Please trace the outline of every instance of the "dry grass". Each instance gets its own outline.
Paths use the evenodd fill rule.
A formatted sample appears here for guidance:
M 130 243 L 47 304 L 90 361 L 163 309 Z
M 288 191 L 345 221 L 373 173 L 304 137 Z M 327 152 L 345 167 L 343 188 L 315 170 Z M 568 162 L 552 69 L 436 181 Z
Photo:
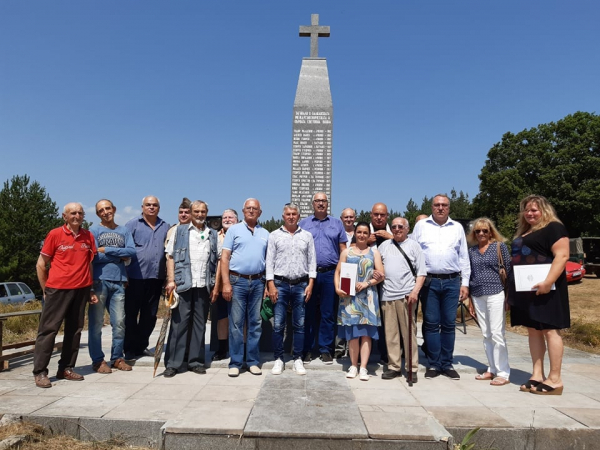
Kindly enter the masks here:
M 28 315 L 8 318 L 4 323 L 3 338 L 2 340 L 3 344 L 10 344 L 23 341 L 34 340 L 37 334 L 39 319 L 39 315 Z M 35 301 L 24 305 L 10 305 L 0 304 L 0 313 L 8 313 L 26 310 L 38 310 L 42 307 L 41 302 Z
M 72 437 L 64 435 L 56 435 L 52 434 L 42 426 L 30 423 L 24 422 L 0 427 L 0 441 L 9 437 L 16 436 L 24 436 L 22 443 L 13 448 L 21 450 L 86 450 L 90 449 L 101 450 L 114 450 L 123 448 L 127 448 L 141 450 L 151 450 L 146 447 L 129 446 L 126 442 L 118 439 L 113 439 L 106 441 L 97 442 L 85 441 L 80 441 Z

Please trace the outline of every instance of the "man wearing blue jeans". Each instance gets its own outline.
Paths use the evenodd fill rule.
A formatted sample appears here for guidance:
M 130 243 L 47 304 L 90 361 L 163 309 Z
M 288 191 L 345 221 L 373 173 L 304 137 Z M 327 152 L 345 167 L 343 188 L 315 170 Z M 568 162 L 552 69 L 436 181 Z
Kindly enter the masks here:
M 465 234 L 461 224 L 449 218 L 450 200 L 445 194 L 438 194 L 432 200 L 432 215 L 416 224 L 412 236 L 421 246 L 426 259 L 427 275 L 421 297 L 423 304 L 423 335 L 426 355 L 428 360 L 428 368 L 425 374 L 427 380 L 442 374 L 456 381 L 461 378 L 452 365 L 455 340 L 455 323 L 458 304 L 468 298 L 469 292 L 468 286 L 471 271 Z
M 269 237 L 269 233 L 257 223 L 261 213 L 260 204 L 258 200 L 251 198 L 244 203 L 243 209 L 244 221 L 230 227 L 223 243 L 221 259 L 222 291 L 223 298 L 228 302 L 229 322 L 229 342 L 230 352 L 229 377 L 237 377 L 243 364 L 245 356 L 251 375 L 261 375 L 260 363 L 259 342 L 261 334 L 261 321 L 260 310 L 265 287 L 264 277 L 266 253 Z M 247 320 L 246 354 L 244 355 L 244 326 Z
M 304 340 L 305 303 L 310 300 L 316 272 L 316 259 L 313 238 L 310 233 L 298 227 L 299 209 L 297 205 L 290 203 L 284 206 L 283 215 L 284 225 L 272 233 L 269 238 L 266 261 L 266 277 L 270 298 L 274 305 L 274 318 L 273 341 L 275 362 L 271 373 L 278 376 L 285 369 L 283 343 L 288 307 L 291 304 L 293 328 L 293 357 L 294 361 L 293 370 L 300 375 L 306 374 L 302 359 Z
M 317 319 L 317 305 L 319 305 L 321 320 L 318 341 L 320 357 L 324 364 L 333 364 L 332 352 L 334 344 L 338 297 L 335 293 L 334 274 L 342 250 L 346 249 L 347 236 L 341 220 L 327 214 L 328 208 L 328 199 L 325 193 L 320 192 L 313 195 L 313 206 L 314 214 L 300 221 L 299 226 L 312 234 L 316 251 L 317 275 L 312 297 L 306 305 L 304 351 L 304 363 L 310 363 L 312 357 L 311 352 L 314 345 Z
M 96 203 L 96 213 L 101 221 L 99 225 L 93 225 L 90 229 L 95 239 L 98 252 L 93 261 L 93 288 L 99 300 L 97 304 L 90 304 L 88 311 L 89 322 L 88 327 L 88 344 L 93 370 L 100 373 L 112 373 L 111 367 L 129 372 L 132 368 L 123 359 L 124 353 L 123 349 L 125 332 L 125 285 L 127 281 L 127 277 L 125 265 L 136 254 L 134 241 L 129 230 L 123 226 L 117 225 L 114 220 L 116 208 L 110 200 L 103 199 Z M 106 363 L 102 349 L 101 340 L 105 309 L 108 310 L 112 329 L 112 342 L 110 360 L 110 368 Z

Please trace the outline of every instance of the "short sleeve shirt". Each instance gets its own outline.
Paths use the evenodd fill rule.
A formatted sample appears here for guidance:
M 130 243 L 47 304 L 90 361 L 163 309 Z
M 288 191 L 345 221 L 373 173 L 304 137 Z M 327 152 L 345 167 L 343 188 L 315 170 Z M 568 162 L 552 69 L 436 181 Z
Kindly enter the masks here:
M 76 289 L 90 286 L 93 282 L 90 269 L 90 265 L 97 251 L 93 235 L 87 230 L 81 228 L 76 236 L 65 224 L 61 227 L 51 230 L 48 234 L 41 250 L 41 254 L 51 259 L 49 272 L 46 287 L 58 289 Z

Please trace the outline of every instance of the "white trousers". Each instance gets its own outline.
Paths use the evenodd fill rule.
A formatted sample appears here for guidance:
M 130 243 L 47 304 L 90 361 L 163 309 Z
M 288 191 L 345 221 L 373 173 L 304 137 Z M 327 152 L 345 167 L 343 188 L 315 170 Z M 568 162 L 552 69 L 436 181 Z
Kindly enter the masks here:
M 508 361 L 508 354 L 505 336 L 505 316 L 504 301 L 505 297 L 504 292 L 492 295 L 486 295 L 479 297 L 472 297 L 483 336 L 483 345 L 489 364 L 488 371 L 500 377 L 509 379 L 510 373 L 510 369 Z

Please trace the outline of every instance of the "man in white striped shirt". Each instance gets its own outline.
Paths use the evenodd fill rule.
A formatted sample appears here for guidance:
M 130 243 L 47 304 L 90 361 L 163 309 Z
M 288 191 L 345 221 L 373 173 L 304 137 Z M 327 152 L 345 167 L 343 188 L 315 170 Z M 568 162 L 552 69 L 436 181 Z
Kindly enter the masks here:
M 313 237 L 311 233 L 298 227 L 299 209 L 297 205 L 290 203 L 284 206 L 283 215 L 284 225 L 271 233 L 268 243 L 266 261 L 266 277 L 269 296 L 274 306 L 273 342 L 275 362 L 272 372 L 275 376 L 281 374 L 285 367 L 283 359 L 283 341 L 288 305 L 291 305 L 293 328 L 293 355 L 294 363 L 293 370 L 300 375 L 306 374 L 302 359 L 304 340 L 305 303 L 310 299 L 316 274 L 316 256 Z

